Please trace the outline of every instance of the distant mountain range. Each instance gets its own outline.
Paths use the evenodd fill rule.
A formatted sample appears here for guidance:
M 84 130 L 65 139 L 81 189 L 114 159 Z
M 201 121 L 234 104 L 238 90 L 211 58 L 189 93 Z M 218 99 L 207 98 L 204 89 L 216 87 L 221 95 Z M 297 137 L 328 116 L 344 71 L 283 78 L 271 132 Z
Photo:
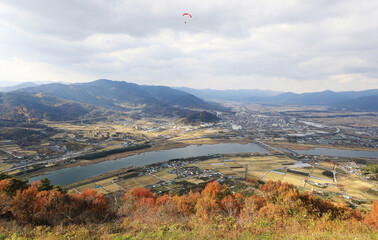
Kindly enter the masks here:
M 1 93 L 0 98 L 0 118 L 5 119 L 37 119 L 60 120 L 68 120 L 81 118 L 85 115 L 93 112 L 96 107 L 98 111 L 108 110 L 126 112 L 133 110 L 145 115 L 169 117 L 177 117 L 181 118 L 194 113 L 198 110 L 228 110 L 220 105 L 209 103 L 191 94 L 178 90 L 162 86 L 145 86 L 126 82 L 101 79 L 88 83 L 66 84 L 56 83 L 46 84 L 29 87 L 30 84 L 19 85 L 16 91 Z
M 114 81 L 102 79 L 87 83 L 67 84 L 56 83 L 40 85 L 35 87 L 21 89 L 20 91 L 32 93 L 43 93 L 52 95 L 64 99 L 97 106 L 108 107 L 116 109 L 125 109 L 138 107 L 146 109 L 157 108 L 195 108 L 216 110 L 223 107 L 211 104 L 191 94 L 164 86 L 152 86 L 140 85 L 133 83 L 129 83 L 121 81 Z
M 24 82 L 26 83 L 22 83 L 12 86 L 10 86 L 0 87 L 0 92 L 8 92 L 18 90 L 23 88 L 32 87 L 38 86 L 38 84 L 31 82 Z
M 132 109 L 134 113 L 152 116 L 173 117 L 184 118 L 189 116 L 188 121 L 199 119 L 196 113 L 203 111 L 228 111 L 228 109 L 216 103 L 212 103 L 204 100 L 221 101 L 250 102 L 255 103 L 279 105 L 318 105 L 327 106 L 331 109 L 341 109 L 359 111 L 378 111 L 378 89 L 362 91 L 356 91 L 338 92 L 328 91 L 298 94 L 289 92 L 284 93 L 267 90 L 221 90 L 181 88 L 172 88 L 164 86 L 153 86 L 101 79 L 92 82 L 71 84 L 54 83 L 38 85 L 34 83 L 25 83 L 0 89 L 5 93 L 0 93 L 0 119 L 34 119 L 67 120 L 81 119 L 85 116 L 99 116 L 108 114 L 112 111 L 119 111 L 125 113 Z M 203 114 L 199 117 L 208 115 Z
M 268 97 L 275 96 L 281 93 L 276 91 L 267 90 L 251 89 L 229 90 L 224 90 L 202 89 L 195 89 L 184 87 L 176 87 L 176 89 L 189 93 L 206 100 L 213 101 L 229 101 L 244 102 L 248 102 L 249 97 Z
M 241 102 L 249 102 L 267 104 L 290 105 L 317 105 L 328 106 L 334 109 L 342 109 L 360 111 L 378 111 L 378 89 L 367 90 L 363 91 L 352 91 L 338 92 L 328 91 L 297 94 L 290 92 L 282 93 L 270 91 L 256 90 L 217 90 L 203 89 L 177 88 L 199 97 L 209 100 L 234 101 Z

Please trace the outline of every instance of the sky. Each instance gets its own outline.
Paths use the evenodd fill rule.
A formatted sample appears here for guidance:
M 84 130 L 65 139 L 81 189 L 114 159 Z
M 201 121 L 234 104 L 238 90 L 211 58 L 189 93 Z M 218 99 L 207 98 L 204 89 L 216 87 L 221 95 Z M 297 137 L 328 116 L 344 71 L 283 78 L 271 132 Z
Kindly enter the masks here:
M 279 91 L 306 92 L 329 90 L 340 91 L 361 90 L 378 88 L 378 1 L 366 0 L 224 0 L 192 0 L 188 1 L 132 0 L 0 0 L 0 85 L 14 85 L 20 82 L 63 82 L 68 83 L 92 81 L 98 79 L 107 79 L 153 85 L 162 85 L 180 87 L 223 89 L 267 89 Z M 181 15 L 189 12 L 193 17 Z

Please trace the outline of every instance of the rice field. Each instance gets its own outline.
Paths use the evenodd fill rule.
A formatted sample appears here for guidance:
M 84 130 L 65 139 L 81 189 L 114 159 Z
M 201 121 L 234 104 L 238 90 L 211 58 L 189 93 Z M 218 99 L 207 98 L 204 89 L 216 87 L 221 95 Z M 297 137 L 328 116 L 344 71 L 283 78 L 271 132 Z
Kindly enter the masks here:
M 296 186 L 302 186 L 304 185 L 304 181 L 307 177 L 301 175 L 289 173 L 286 173 L 284 177 L 283 177 L 281 181 L 283 182 L 287 182 Z
M 270 180 L 275 181 L 282 180 L 285 175 L 286 174 L 273 173 L 275 172 L 270 172 L 266 174 L 261 180 L 265 181 L 269 181 Z
M 323 169 L 317 168 L 314 168 L 311 174 L 311 176 L 314 176 L 320 178 L 326 179 L 330 179 L 332 181 L 333 178 L 327 176 L 323 174 L 322 173 L 327 170 Z
M 127 179 L 123 181 L 117 182 L 118 185 L 122 187 L 126 190 L 128 190 L 132 189 L 136 187 L 144 187 L 146 186 L 155 184 L 160 181 L 162 181 L 153 176 L 149 175 L 144 175 L 146 176 L 142 176 L 134 178 Z
M 13 166 L 10 164 L 0 162 L 0 172 L 7 169 L 11 168 Z
M 170 170 L 173 170 L 173 168 L 168 168 L 166 169 L 165 169 L 161 171 L 157 172 L 152 175 L 154 175 L 163 179 L 166 181 L 170 181 L 176 178 L 177 176 L 177 175 L 173 173 L 169 173 Z

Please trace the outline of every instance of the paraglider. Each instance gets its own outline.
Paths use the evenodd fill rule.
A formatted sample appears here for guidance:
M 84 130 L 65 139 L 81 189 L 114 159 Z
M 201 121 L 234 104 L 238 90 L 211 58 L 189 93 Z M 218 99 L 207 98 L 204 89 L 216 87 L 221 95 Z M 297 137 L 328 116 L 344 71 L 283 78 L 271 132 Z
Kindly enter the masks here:
M 188 13 L 183 13 L 182 17 L 183 16 L 190 16 L 188 17 L 192 18 L 192 15 Z M 187 22 L 188 21 L 185 21 L 185 25 Z

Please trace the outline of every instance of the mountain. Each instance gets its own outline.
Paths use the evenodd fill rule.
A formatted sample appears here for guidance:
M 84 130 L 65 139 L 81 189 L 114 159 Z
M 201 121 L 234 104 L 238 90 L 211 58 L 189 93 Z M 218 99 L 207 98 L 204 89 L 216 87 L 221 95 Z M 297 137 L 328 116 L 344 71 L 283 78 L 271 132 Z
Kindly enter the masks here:
M 251 97 L 268 97 L 277 95 L 281 93 L 282 92 L 278 92 L 269 90 L 250 89 L 230 90 L 224 90 L 202 89 L 197 89 L 182 87 L 180 87 L 174 88 L 194 95 L 195 96 L 205 99 L 205 100 L 218 101 L 222 100 L 223 101 L 234 101 L 243 102 L 248 101 L 247 99 Z
M 23 122 L 33 120 L 39 120 L 43 119 L 55 121 L 77 120 L 79 118 L 87 114 L 95 108 L 87 106 L 78 103 L 65 101 L 51 96 L 46 96 L 42 94 L 33 94 L 22 92 L 11 92 L 9 93 L 0 93 L 0 119 L 7 120 L 11 120 Z
M 250 101 L 257 102 L 263 102 L 292 105 L 334 105 L 352 99 L 361 97 L 374 95 L 378 95 L 378 89 L 373 90 L 357 91 L 337 92 L 329 91 L 306 93 L 298 94 L 289 92 L 280 94 L 276 96 L 271 97 L 259 98 L 249 98 Z
M 121 82 L 106 80 L 98 80 L 93 82 L 73 84 L 68 85 L 59 83 L 46 84 L 35 87 L 22 89 L 22 91 L 33 93 L 44 93 L 64 99 L 98 106 L 109 107 L 114 107 L 123 103 L 135 104 L 154 104 L 155 99 L 140 88 L 139 85 L 131 83 Z
M 341 102 L 335 104 L 335 107 L 340 108 L 352 110 L 363 111 L 371 111 L 378 112 L 378 95 L 372 95 L 370 96 L 365 96 Z
M 305 93 L 299 94 L 291 92 L 278 92 L 267 90 L 250 89 L 242 90 L 224 90 L 202 89 L 196 89 L 182 87 L 174 89 L 181 90 L 207 100 L 218 101 L 225 101 L 248 102 L 267 104 L 292 105 L 319 105 L 328 106 L 334 109 L 346 109 L 358 111 L 377 111 L 377 103 L 378 89 L 367 90 L 363 91 L 352 91 L 336 92 L 328 90 L 326 91 Z
M 38 84 L 31 82 L 25 82 L 23 83 L 18 84 L 14 86 L 12 86 L 0 87 L 0 92 L 8 92 L 18 90 L 24 88 L 33 87 L 38 86 Z
M 207 102 L 191 94 L 189 94 L 183 91 L 177 90 L 169 87 L 163 86 L 153 86 L 143 85 L 142 88 L 147 92 L 157 99 L 165 104 L 172 106 L 186 107 L 191 108 L 206 108 L 204 109 L 211 107 Z
M 202 123 L 207 123 L 216 122 L 220 120 L 217 116 L 213 114 L 206 111 L 204 111 L 200 112 L 194 113 L 186 117 L 179 120 L 179 123 L 189 124 Z
M 33 93 L 45 93 L 65 99 L 98 106 L 111 107 L 122 107 L 126 108 L 131 106 L 135 107 L 145 105 L 145 107 L 177 107 L 192 108 L 215 109 L 214 105 L 208 103 L 203 100 L 188 93 L 167 87 L 161 86 L 146 86 L 120 81 L 114 81 L 102 79 L 87 83 L 72 84 L 68 85 L 57 83 L 41 85 L 36 87 L 22 89 L 22 91 Z
M 41 85 L 34 87 L 24 88 L 19 91 L 35 94 L 40 93 L 46 94 L 67 100 L 85 104 L 89 104 L 93 106 L 122 111 L 134 110 L 138 110 L 145 114 L 152 116 L 179 117 L 184 117 L 199 109 L 204 110 L 217 110 L 224 111 L 228 109 L 216 104 L 209 103 L 191 94 L 178 90 L 162 86 L 152 86 L 140 85 L 133 83 L 129 83 L 121 81 L 114 81 L 102 79 L 86 83 L 68 84 L 54 83 Z

